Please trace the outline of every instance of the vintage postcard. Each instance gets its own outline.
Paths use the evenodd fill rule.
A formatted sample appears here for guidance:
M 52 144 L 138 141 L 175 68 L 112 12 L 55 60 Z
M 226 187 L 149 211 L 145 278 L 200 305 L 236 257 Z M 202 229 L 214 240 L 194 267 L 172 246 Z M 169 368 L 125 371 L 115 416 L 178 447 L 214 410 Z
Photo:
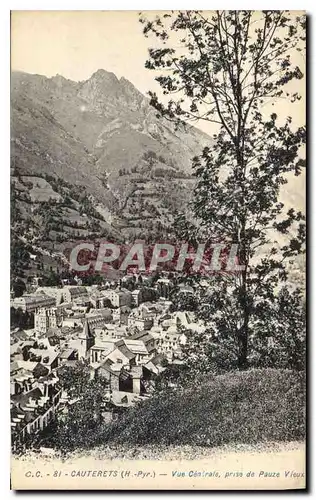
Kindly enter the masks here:
M 287 490 L 306 488 L 305 438 L 306 428 L 305 158 L 306 14 L 301 11 L 11 11 L 11 278 L 10 385 L 11 417 L 11 485 L 14 490 Z

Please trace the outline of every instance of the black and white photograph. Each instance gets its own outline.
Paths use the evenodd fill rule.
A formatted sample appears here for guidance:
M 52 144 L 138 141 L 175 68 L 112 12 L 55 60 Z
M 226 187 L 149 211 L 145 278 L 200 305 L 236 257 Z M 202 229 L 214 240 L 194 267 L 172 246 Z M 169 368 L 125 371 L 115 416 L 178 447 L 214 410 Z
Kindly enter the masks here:
M 306 105 L 306 12 L 295 10 L 128 10 L 12 10 L 11 15 L 10 144 L 10 391 L 11 489 L 17 490 L 306 490 Z

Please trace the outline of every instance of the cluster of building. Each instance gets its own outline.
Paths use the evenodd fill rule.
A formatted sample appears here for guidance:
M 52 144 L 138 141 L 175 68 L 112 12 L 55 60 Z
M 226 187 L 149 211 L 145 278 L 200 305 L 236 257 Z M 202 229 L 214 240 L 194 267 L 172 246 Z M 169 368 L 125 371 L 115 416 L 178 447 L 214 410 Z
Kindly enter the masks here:
M 106 381 L 107 392 L 104 397 L 108 401 L 106 418 L 111 418 L 115 410 L 131 406 L 137 401 L 150 395 L 155 377 L 165 369 L 166 363 L 181 363 L 182 347 L 186 340 L 186 332 L 199 327 L 189 312 L 170 312 L 173 301 L 169 298 L 172 288 L 172 281 L 165 278 L 159 279 L 153 287 L 143 279 L 129 286 L 129 278 L 118 281 L 108 282 L 101 286 L 68 285 L 61 287 L 39 287 L 33 292 L 11 300 L 11 307 L 34 313 L 34 327 L 30 330 L 11 330 L 11 422 L 13 443 L 23 443 L 50 425 L 57 412 L 67 411 L 67 407 L 71 402 L 58 377 L 59 367 L 76 365 L 80 361 L 84 361 L 88 367 L 91 379 L 98 378 Z

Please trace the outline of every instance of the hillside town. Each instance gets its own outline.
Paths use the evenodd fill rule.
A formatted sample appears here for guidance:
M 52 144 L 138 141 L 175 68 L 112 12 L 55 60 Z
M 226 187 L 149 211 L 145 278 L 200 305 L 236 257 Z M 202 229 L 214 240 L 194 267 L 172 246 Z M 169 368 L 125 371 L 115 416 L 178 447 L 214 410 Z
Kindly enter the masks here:
M 60 380 L 59 373 L 61 368 L 77 366 L 83 362 L 88 368 L 91 379 L 101 379 L 106 382 L 105 401 L 103 416 L 105 421 L 110 421 L 123 411 L 142 399 L 150 397 L 153 389 L 155 377 L 164 371 L 165 367 L 182 363 L 182 348 L 186 341 L 186 331 L 204 328 L 195 320 L 192 312 L 176 311 L 172 299 L 173 293 L 188 295 L 194 293 L 191 288 L 180 283 L 167 275 L 154 280 L 152 276 L 128 275 L 118 280 L 105 280 L 102 285 L 83 286 L 80 279 L 76 277 L 76 284 L 69 284 L 67 280 L 59 287 L 38 286 L 36 278 L 21 297 L 11 298 L 11 310 L 34 316 L 34 327 L 22 329 L 18 327 L 11 329 L 11 424 L 13 448 L 28 443 L 55 421 L 57 414 L 67 413 L 69 406 L 78 401 L 69 397 Z

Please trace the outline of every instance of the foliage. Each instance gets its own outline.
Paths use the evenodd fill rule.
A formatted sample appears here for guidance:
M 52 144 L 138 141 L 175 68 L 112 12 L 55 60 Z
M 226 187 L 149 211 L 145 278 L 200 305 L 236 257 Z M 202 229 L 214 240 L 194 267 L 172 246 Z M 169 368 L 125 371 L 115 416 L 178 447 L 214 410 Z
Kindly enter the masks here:
M 30 329 L 34 328 L 34 313 L 29 313 L 28 311 L 22 312 L 24 311 L 20 308 L 14 309 L 16 308 L 12 307 L 10 309 L 10 326 L 13 330 L 14 328 L 25 329 Z
M 195 293 L 184 293 L 180 291 L 177 291 L 171 296 L 172 304 L 170 311 L 172 312 L 177 311 L 196 311 L 198 308 L 198 299 Z
M 88 365 L 84 362 L 79 362 L 72 367 L 67 366 L 61 367 L 58 371 L 58 375 L 62 386 L 67 392 L 70 401 L 66 415 L 59 413 L 52 432 L 46 436 L 46 440 L 47 444 L 52 445 L 62 451 L 67 451 L 84 447 L 91 444 L 103 430 L 102 417 L 105 402 L 104 400 L 107 387 L 106 382 L 91 379 Z
M 87 274 L 86 276 L 82 276 L 82 281 L 84 286 L 85 285 L 90 286 L 95 284 L 100 285 L 102 285 L 104 282 L 104 276 L 103 276 L 100 274 L 92 273 L 94 274 Z
M 189 366 L 185 364 L 181 364 L 169 363 L 168 359 L 164 358 L 161 362 L 161 366 L 165 369 L 155 377 L 154 384 L 155 391 L 158 393 L 163 391 L 163 393 L 173 387 L 179 388 L 187 385 L 188 380 L 192 379 L 192 371 Z M 195 372 L 195 377 L 197 374 Z
M 301 293 L 297 290 L 293 291 L 284 287 L 273 302 L 270 307 L 264 301 L 256 306 L 261 308 L 261 312 L 257 316 L 258 323 L 254 326 L 258 334 L 252 339 L 253 349 L 253 355 L 250 364 L 265 367 L 271 367 L 286 368 L 298 370 L 304 370 L 306 367 L 306 311 Z
M 253 325 L 252 334 L 248 340 L 248 367 L 269 367 L 301 370 L 305 369 L 306 345 L 306 313 L 302 293 L 298 290 L 291 290 L 285 286 L 275 294 L 258 299 L 255 306 L 256 310 L 253 316 Z M 192 331 L 186 330 L 187 343 L 182 348 L 186 370 L 186 376 L 193 379 L 200 373 L 222 373 L 239 368 L 238 361 L 238 344 L 236 336 L 232 335 L 232 326 L 234 319 L 230 317 L 227 311 L 227 304 L 230 300 L 232 310 L 235 299 L 234 291 L 224 286 L 217 288 L 217 300 L 213 301 L 214 293 L 212 288 L 202 288 L 196 285 L 194 297 L 198 305 L 195 311 L 197 317 L 205 322 L 205 330 Z
M 61 384 L 64 390 L 66 391 L 70 398 L 80 397 L 84 392 L 87 385 L 89 381 L 90 377 L 88 366 L 85 362 L 78 362 L 72 366 L 66 366 L 68 365 L 61 366 L 58 370 L 58 376 Z
M 14 297 L 21 297 L 26 290 L 26 286 L 24 281 L 18 278 L 16 279 L 14 279 L 12 283 L 12 288 L 14 295 Z
M 237 245 L 237 263 L 243 266 L 238 273 L 227 273 L 214 277 L 203 313 L 209 312 L 206 322 L 213 321 L 208 340 L 212 344 L 222 337 L 223 356 L 229 351 L 237 356 L 237 366 L 242 369 L 248 367 L 250 343 L 254 336 L 260 335 L 260 326 L 263 320 L 270 323 L 267 327 L 272 331 L 278 319 L 275 314 L 275 301 L 281 285 L 288 277 L 288 261 L 304 252 L 305 232 L 305 217 L 291 208 L 285 213 L 283 204 L 279 200 L 280 187 L 288 182 L 289 175 L 299 175 L 305 166 L 304 160 L 305 128 L 294 126 L 291 116 L 283 118 L 270 108 L 282 98 L 293 104 L 301 98 L 293 85 L 295 81 L 303 78 L 302 70 L 292 63 L 294 53 L 304 51 L 305 31 L 305 17 L 282 11 L 219 11 L 209 14 L 197 11 L 178 11 L 148 20 L 141 17 L 145 36 L 155 35 L 156 47 L 149 49 L 149 59 L 146 63 L 147 68 L 161 71 L 156 79 L 164 91 L 170 98 L 167 105 L 160 103 L 156 94 L 150 93 L 151 103 L 161 115 L 183 127 L 185 122 L 203 120 L 214 124 L 213 146 L 205 147 L 200 156 L 193 158 L 193 167 L 197 181 L 191 206 L 193 218 L 199 223 L 191 225 L 183 215 L 178 218 L 179 236 L 189 241 L 220 242 L 225 246 Z M 288 243 L 279 248 L 274 238 L 279 234 L 288 236 Z M 285 332 L 279 318 L 277 330 Z M 267 310 L 260 307 L 263 301 Z
M 61 279 L 58 273 L 54 271 L 51 269 L 47 275 L 43 275 L 42 278 L 43 287 L 44 286 L 60 286 L 61 284 Z
M 12 235 L 11 240 L 11 247 L 10 251 L 11 261 L 11 277 L 14 283 L 15 276 L 23 276 L 24 270 L 28 269 L 30 265 L 30 248 L 23 242 L 18 238 Z
M 73 185 L 64 180 L 59 177 L 50 176 L 46 174 L 45 178 L 50 184 L 54 190 L 63 196 L 63 203 L 65 207 L 75 208 L 74 200 L 79 204 L 79 210 L 80 214 L 84 213 L 89 216 L 93 217 L 100 220 L 104 220 L 103 216 L 94 208 L 93 200 L 91 196 L 89 196 L 83 186 L 79 186 Z
M 10 221 L 12 225 L 13 225 L 19 221 L 21 216 L 20 209 L 19 211 L 17 200 L 17 194 L 13 184 L 10 189 Z

